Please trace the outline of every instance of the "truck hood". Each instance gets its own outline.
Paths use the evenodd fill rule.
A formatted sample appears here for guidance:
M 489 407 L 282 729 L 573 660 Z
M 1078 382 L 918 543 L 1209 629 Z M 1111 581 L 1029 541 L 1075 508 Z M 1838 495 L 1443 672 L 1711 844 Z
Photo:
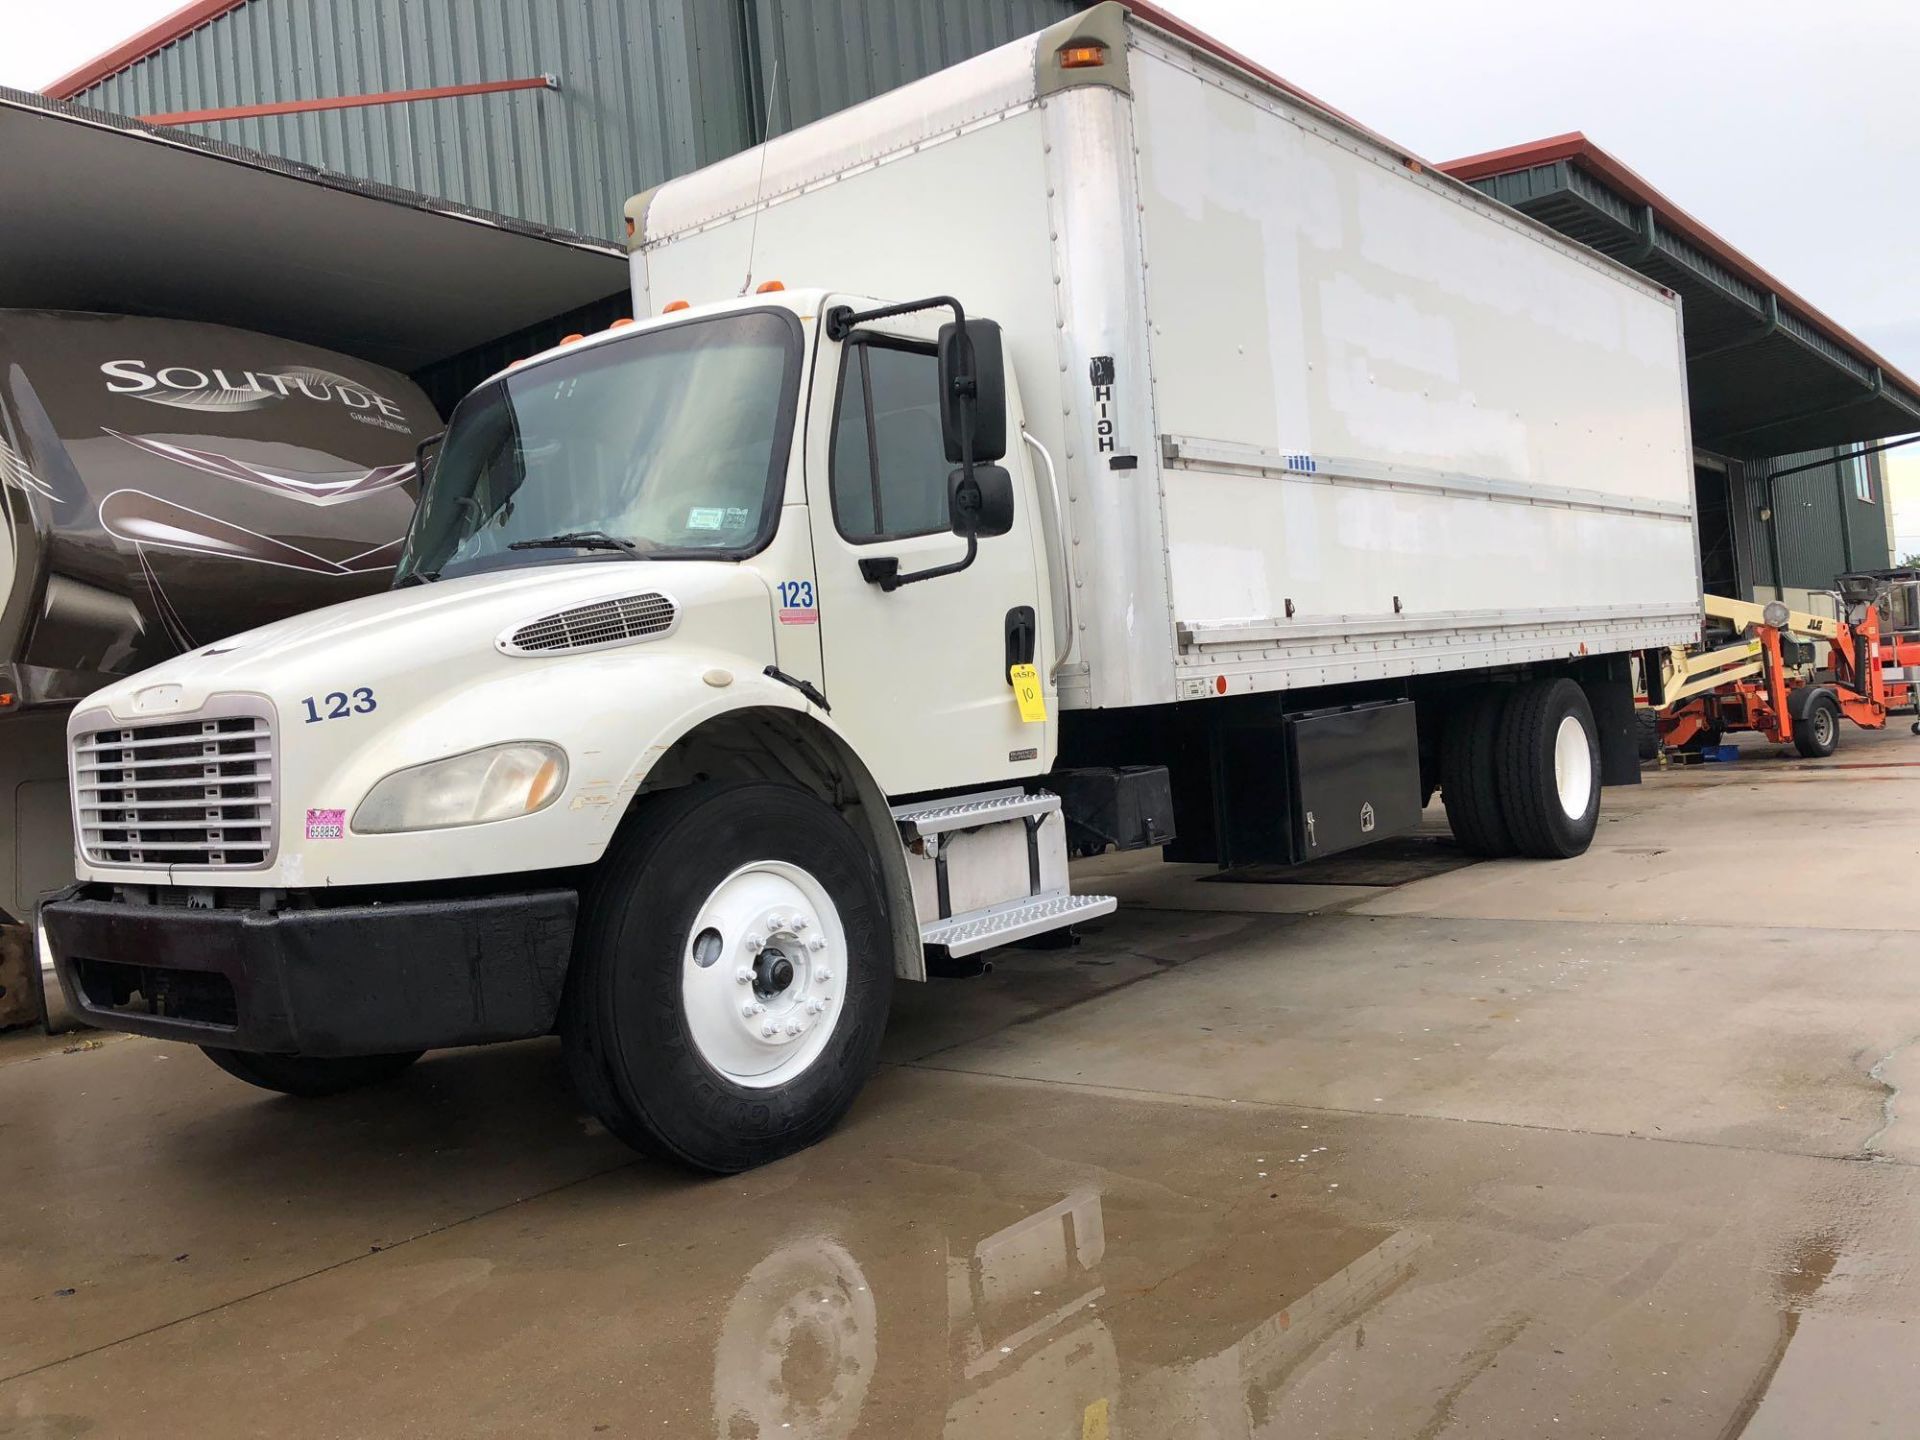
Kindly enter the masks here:
M 373 595 L 312 612 L 241 634 L 170 660 L 97 693 L 78 707 L 83 712 L 105 705 L 119 719 L 192 711 L 218 693 L 261 693 L 284 703 L 289 695 L 357 686 L 430 667 L 464 672 L 478 665 L 542 663 L 498 654 L 498 641 L 527 623 L 574 607 L 641 594 L 660 594 L 673 603 L 677 618 L 674 639 L 700 642 L 765 663 L 773 658 L 772 595 L 757 572 L 732 563 L 680 560 L 635 562 L 619 559 L 537 566 L 467 576 Z

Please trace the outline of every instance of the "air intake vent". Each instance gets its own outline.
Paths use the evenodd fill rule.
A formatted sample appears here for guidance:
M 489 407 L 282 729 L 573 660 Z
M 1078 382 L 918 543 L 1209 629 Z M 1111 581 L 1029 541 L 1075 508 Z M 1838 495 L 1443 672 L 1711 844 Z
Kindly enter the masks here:
M 509 654 L 548 654 L 600 649 L 666 635 L 677 622 L 677 607 L 669 598 L 654 591 L 571 608 L 522 624 L 500 640 L 500 648 Z

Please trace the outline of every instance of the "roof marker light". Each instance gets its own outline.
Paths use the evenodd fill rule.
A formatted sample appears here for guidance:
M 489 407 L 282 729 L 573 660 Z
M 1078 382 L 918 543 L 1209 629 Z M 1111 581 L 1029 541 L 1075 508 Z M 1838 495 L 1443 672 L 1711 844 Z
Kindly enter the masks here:
M 755 293 L 764 294 L 784 291 L 785 287 L 783 282 L 777 279 L 771 279 L 763 282 L 755 288 Z
M 583 340 L 585 337 L 583 333 L 575 332 L 563 336 L 560 343 L 564 345 Z
M 1107 50 L 1105 43 L 1095 40 L 1079 40 L 1062 45 L 1056 52 L 1056 59 L 1062 69 L 1097 67 L 1106 64 Z
M 631 326 L 636 323 L 634 317 L 621 317 L 611 321 L 607 328 L 610 331 Z
M 683 299 L 678 299 L 667 303 L 663 308 L 661 314 L 670 314 L 690 308 L 690 302 Z

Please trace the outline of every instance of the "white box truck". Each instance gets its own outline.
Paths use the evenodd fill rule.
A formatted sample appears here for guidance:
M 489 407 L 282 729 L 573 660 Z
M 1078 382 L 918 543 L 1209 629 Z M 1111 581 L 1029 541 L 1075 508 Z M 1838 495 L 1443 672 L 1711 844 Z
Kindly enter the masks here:
M 1437 787 L 1460 842 L 1479 855 L 1575 856 L 1592 837 L 1602 782 L 1635 776 L 1628 657 L 1697 636 L 1699 610 L 1680 320 L 1675 299 L 1249 73 L 1109 5 L 638 197 L 629 206 L 636 320 L 517 363 L 463 400 L 432 463 L 394 589 L 203 649 L 90 697 L 70 724 L 80 883 L 45 913 L 64 986 L 93 1023 L 196 1043 L 242 1079 L 293 1093 L 324 1093 L 393 1075 L 425 1049 L 559 1032 L 585 1104 L 630 1143 L 722 1172 L 809 1144 L 843 1114 L 875 1063 L 893 985 L 1108 912 L 1111 899 L 1070 893 L 1069 850 L 1158 845 L 1185 859 L 1302 861 L 1407 830 Z M 268 822 L 226 818 L 236 780 Z

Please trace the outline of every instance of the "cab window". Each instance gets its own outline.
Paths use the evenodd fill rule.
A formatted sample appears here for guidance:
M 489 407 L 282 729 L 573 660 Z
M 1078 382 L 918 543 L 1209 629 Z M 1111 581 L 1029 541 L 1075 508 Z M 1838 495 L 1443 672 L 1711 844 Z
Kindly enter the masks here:
M 858 543 L 948 531 L 947 479 L 951 468 L 945 457 L 937 399 L 937 362 L 933 348 L 877 336 L 855 336 L 846 345 L 830 466 L 832 500 L 836 523 L 843 537 Z

